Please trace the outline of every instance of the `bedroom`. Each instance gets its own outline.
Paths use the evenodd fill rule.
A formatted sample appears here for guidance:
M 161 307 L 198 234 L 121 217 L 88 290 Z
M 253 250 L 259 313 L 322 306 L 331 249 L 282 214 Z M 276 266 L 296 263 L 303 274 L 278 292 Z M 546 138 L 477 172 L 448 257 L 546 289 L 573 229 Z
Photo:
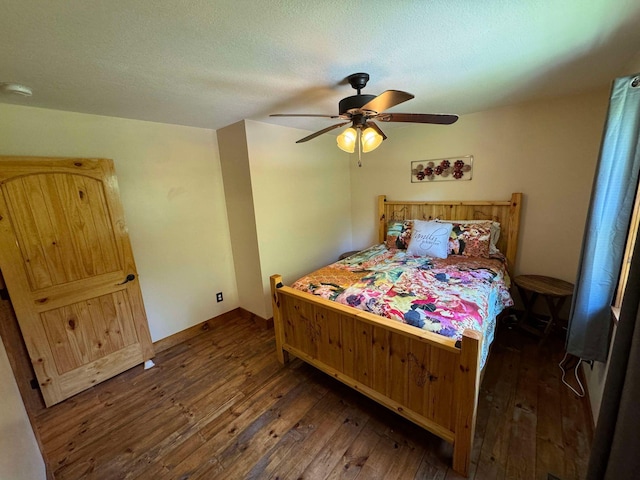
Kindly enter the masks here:
M 469 112 L 455 125 L 440 129 L 418 125 L 391 130 L 383 147 L 364 156 L 361 169 L 350 156 L 337 150 L 333 136 L 325 136 L 299 146 L 293 142 L 324 123 L 304 130 L 252 120 L 237 124 L 242 118 L 226 112 L 211 112 L 222 123 L 216 129 L 174 125 L 182 121 L 155 123 L 109 113 L 103 104 L 101 114 L 65 112 L 66 107 L 37 108 L 38 88 L 31 99 L 9 99 L 0 104 L 0 152 L 4 155 L 99 157 L 114 158 L 153 340 L 158 341 L 240 306 L 265 319 L 270 316 L 269 296 L 264 295 L 264 279 L 279 271 L 289 281 L 332 260 L 341 253 L 374 243 L 375 196 L 384 192 L 389 198 L 441 199 L 504 199 L 517 190 L 525 193 L 518 271 L 538 272 L 572 281 L 575 277 L 583 228 L 608 100 L 610 81 L 616 76 L 640 70 L 637 51 L 616 71 L 586 90 L 520 102 L 510 98 L 500 107 Z M 423 185 L 409 183 L 410 161 L 473 153 L 477 161 L 472 182 Z M 254 219 L 248 219 L 228 211 L 223 174 L 227 141 L 251 174 Z M 259 252 L 237 258 L 231 248 L 248 236 L 231 232 L 244 227 L 260 244 Z M 411 89 L 400 77 L 386 79 L 380 72 L 367 87 L 375 92 L 390 88 Z M 320 92 L 334 109 L 336 100 L 349 94 L 347 85 Z M 260 117 L 287 107 L 270 102 Z M 590 63 L 584 63 L 575 69 L 588 76 Z M 553 75 L 553 64 L 535 75 Z M 135 102 L 136 91 L 119 103 Z M 216 291 L 225 294 L 222 304 L 215 301 Z M 349 66 L 340 70 L 342 76 L 356 71 Z M 288 227 L 295 218 L 299 227 L 293 230 Z M 342 78 L 327 74 L 327 82 Z M 296 79 L 295 70 L 286 75 Z M 233 190 L 242 193 L 242 184 Z M 423 111 L 434 107 L 427 103 Z

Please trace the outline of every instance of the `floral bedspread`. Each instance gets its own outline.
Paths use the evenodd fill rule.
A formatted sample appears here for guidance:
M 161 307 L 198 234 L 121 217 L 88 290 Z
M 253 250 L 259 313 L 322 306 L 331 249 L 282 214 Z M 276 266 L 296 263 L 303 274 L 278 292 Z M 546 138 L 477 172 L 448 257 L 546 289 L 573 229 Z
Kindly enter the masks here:
M 484 337 L 482 352 L 481 367 L 485 363 L 489 347 L 494 338 L 496 317 L 504 308 L 513 305 L 509 292 L 510 280 L 506 270 L 504 259 L 500 255 L 488 258 L 451 255 L 445 259 L 408 256 L 404 250 L 388 249 L 383 243 L 362 251 L 357 254 L 320 269 L 297 280 L 291 287 L 331 300 L 405 323 L 458 340 L 462 338 L 463 329 L 470 328 L 481 332 Z

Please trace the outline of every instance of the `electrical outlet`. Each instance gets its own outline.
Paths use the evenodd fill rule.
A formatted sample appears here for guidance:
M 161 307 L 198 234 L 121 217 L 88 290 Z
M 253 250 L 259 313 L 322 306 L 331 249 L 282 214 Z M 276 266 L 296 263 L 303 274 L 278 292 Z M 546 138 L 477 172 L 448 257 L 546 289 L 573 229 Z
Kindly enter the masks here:
M 216 299 L 218 303 L 223 301 L 223 294 L 222 292 L 218 292 L 216 295 Z

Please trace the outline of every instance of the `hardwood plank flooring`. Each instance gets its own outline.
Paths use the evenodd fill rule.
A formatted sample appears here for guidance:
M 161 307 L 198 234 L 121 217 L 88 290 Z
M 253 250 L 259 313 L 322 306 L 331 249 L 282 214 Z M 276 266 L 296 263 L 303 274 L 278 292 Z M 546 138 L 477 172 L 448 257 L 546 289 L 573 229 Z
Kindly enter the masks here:
M 44 447 L 44 453 L 56 479 L 359 479 L 461 479 L 451 468 L 452 446 L 296 359 L 284 367 L 277 363 L 273 331 L 258 328 L 250 319 L 239 317 L 225 322 L 212 322 L 208 331 L 157 354 L 154 369 L 135 368 L 37 414 L 34 421 Z M 584 478 L 593 431 L 587 401 L 574 396 L 560 381 L 558 363 L 562 357 L 562 339 L 550 337 L 542 347 L 528 334 L 500 326 L 481 388 L 471 472 L 471 479 L 546 479 L 549 472 L 563 480 Z

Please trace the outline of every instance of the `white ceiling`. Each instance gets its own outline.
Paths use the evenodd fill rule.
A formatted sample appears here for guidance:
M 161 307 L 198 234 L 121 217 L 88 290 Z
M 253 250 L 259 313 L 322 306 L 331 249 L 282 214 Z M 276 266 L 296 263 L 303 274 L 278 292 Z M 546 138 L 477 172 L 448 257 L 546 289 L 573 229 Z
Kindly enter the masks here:
M 1 94 L 0 102 L 217 129 L 245 118 L 318 131 L 336 121 L 324 119 L 269 119 L 268 113 L 337 113 L 338 100 L 355 93 L 343 79 L 352 72 L 368 72 L 372 78 L 363 93 L 378 94 L 389 88 L 412 92 L 416 98 L 392 110 L 402 112 L 463 114 L 541 97 L 570 94 L 608 85 L 613 78 L 626 73 L 640 57 L 640 1 L 636 0 L 262 0 L 47 0 L 3 0 L 0 12 L 0 82 L 19 82 L 32 87 L 34 94 L 29 98 Z

